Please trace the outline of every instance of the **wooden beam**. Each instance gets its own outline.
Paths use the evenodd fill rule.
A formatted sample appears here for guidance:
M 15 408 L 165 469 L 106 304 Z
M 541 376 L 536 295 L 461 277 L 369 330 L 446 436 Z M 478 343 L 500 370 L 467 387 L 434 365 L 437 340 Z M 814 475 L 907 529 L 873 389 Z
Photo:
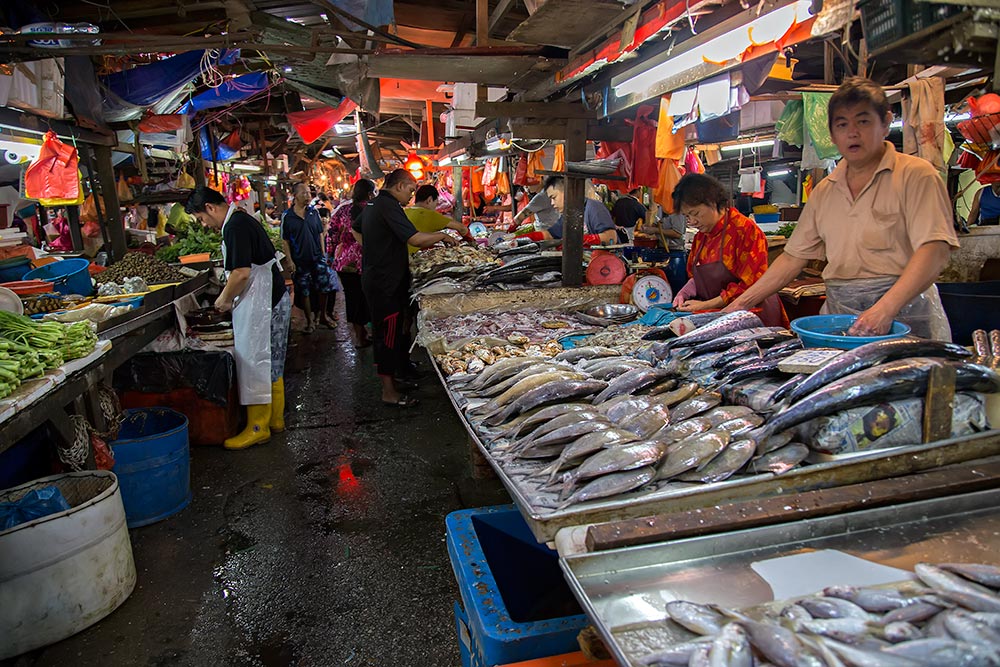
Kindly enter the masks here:
M 581 285 L 583 280 L 583 270 L 582 266 L 583 254 L 585 191 L 584 178 L 566 178 L 564 186 L 564 198 L 562 250 L 562 284 L 566 287 L 576 287 Z M 586 160 L 586 121 L 581 119 L 572 119 L 567 122 L 565 141 L 566 162 Z
M 74 138 L 79 142 L 94 144 L 113 146 L 117 144 L 117 139 L 115 135 L 110 133 L 104 134 L 89 130 L 58 120 L 45 118 L 26 112 L 22 112 L 10 107 L 0 107 L 0 125 L 12 127 L 43 136 L 50 129 L 63 139 Z
M 489 0 L 476 0 L 476 45 L 480 47 L 489 46 Z
M 323 0 L 319 5 L 336 15 L 342 20 L 350 22 L 369 30 L 376 35 L 386 38 L 398 44 L 412 48 L 425 48 L 424 46 L 399 37 L 370 24 L 344 10 L 329 0 Z
M 581 104 L 570 103 L 512 102 L 481 102 L 476 103 L 476 113 L 477 117 L 494 118 L 526 118 L 549 119 L 597 119 L 597 111 L 587 109 Z
M 511 126 L 516 137 L 521 139 L 554 140 L 563 140 L 566 135 L 566 123 L 520 123 L 512 121 Z M 587 124 L 587 140 L 596 141 L 631 142 L 633 137 L 633 128 L 630 126 Z
M 462 14 L 450 48 L 454 48 L 459 47 L 467 32 L 469 27 L 470 18 L 470 14 L 466 12 Z
M 488 33 L 492 32 L 496 26 L 506 15 L 511 9 L 515 3 L 516 0 L 500 0 L 496 8 L 489 17 L 487 32 Z

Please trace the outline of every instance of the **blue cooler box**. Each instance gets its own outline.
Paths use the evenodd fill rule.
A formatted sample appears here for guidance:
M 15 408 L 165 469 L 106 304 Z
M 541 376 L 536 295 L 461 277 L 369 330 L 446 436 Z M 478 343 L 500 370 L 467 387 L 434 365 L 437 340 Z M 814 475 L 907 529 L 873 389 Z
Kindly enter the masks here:
M 562 576 L 556 552 L 537 542 L 519 513 L 512 505 L 455 511 L 446 517 L 448 551 L 461 596 L 461 604 L 455 603 L 456 621 L 463 667 L 488 667 L 552 656 L 579 650 L 577 635 L 589 622 Z

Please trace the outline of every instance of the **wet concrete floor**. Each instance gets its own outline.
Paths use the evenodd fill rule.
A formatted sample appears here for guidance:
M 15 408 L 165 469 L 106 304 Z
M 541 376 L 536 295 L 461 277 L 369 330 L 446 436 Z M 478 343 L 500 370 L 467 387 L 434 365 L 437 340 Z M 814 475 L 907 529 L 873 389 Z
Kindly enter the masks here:
M 288 430 L 268 443 L 235 453 L 216 448 L 193 448 L 191 456 L 192 503 L 180 513 L 160 523 L 130 531 L 139 580 L 134 593 L 115 613 L 76 636 L 13 661 L 18 667 L 49 665 L 307 666 L 456 666 L 460 664 L 452 607 L 458 593 L 446 549 L 444 516 L 453 510 L 511 502 L 497 479 L 472 480 L 466 434 L 432 371 L 420 384 L 421 407 L 407 411 L 381 405 L 369 349 L 355 352 L 343 325 L 335 331 L 319 330 L 311 336 L 293 334 L 287 358 Z

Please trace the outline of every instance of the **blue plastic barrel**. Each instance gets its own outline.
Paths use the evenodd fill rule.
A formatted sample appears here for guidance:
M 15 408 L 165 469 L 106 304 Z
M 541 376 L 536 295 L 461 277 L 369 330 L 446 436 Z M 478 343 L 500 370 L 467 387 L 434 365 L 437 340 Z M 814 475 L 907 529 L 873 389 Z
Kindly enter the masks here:
M 29 272 L 23 276 L 22 280 L 42 280 L 52 282 L 56 292 L 67 295 L 74 294 L 85 296 L 93 295 L 93 285 L 88 269 L 90 261 L 80 258 L 71 258 L 50 263 Z
M 120 429 L 118 439 L 110 443 L 115 458 L 114 473 L 118 476 L 128 527 L 133 528 L 153 523 L 173 515 L 187 506 L 191 499 L 188 419 L 182 414 L 167 408 L 153 407 L 128 410 Z

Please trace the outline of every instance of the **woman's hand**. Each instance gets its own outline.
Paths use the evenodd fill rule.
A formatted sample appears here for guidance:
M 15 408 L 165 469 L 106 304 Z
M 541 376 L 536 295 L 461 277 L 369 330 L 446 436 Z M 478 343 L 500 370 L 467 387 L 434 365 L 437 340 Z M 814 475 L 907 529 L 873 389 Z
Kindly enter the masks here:
M 696 295 L 696 287 L 693 279 L 690 279 L 678 292 L 672 302 L 675 308 L 680 310 L 683 309 L 684 303 L 690 298 Z
M 694 299 L 685 301 L 680 305 L 680 310 L 691 312 L 707 310 L 712 310 L 721 308 L 724 304 L 719 297 L 713 299 L 704 301 Z

